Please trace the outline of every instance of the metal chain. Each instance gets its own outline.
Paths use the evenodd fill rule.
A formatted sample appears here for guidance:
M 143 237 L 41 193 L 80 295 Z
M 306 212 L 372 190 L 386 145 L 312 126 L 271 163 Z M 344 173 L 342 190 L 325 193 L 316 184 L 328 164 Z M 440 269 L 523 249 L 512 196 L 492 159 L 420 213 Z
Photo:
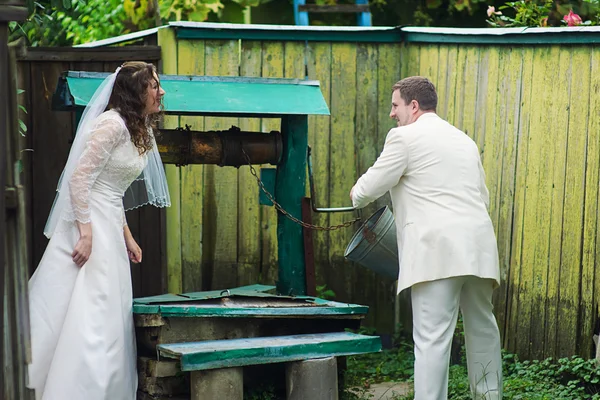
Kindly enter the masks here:
M 241 150 L 248 163 L 250 170 L 251 174 L 256 178 L 257 182 L 261 189 L 269 199 L 274 205 L 276 209 L 289 219 L 305 228 L 322 231 L 330 231 L 351 226 L 360 220 L 360 218 L 345 222 L 341 224 L 332 226 L 325 227 L 309 224 L 305 222 L 300 220 L 289 213 L 278 203 L 276 201 L 269 191 L 265 187 L 251 163 L 250 159 L 244 149 Z

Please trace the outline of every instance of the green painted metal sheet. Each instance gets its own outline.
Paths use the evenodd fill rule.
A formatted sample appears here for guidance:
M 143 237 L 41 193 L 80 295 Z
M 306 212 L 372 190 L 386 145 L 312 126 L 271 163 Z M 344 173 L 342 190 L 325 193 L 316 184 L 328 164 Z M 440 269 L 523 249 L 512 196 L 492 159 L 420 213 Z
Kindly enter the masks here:
M 564 44 L 591 44 L 600 43 L 600 27 L 572 27 L 550 28 L 452 28 L 418 27 L 404 27 L 402 31 L 402 40 L 409 43 L 433 43 L 442 44 L 455 43 L 476 44 L 481 45 L 485 44 L 528 45 L 537 44 L 541 45 Z
M 182 294 L 166 294 L 148 297 L 134 299 L 134 304 L 153 304 L 177 302 L 185 302 L 220 298 L 232 295 L 247 296 L 260 296 L 266 292 L 274 290 L 275 286 L 255 284 L 236 288 L 221 290 L 198 292 L 194 292 Z M 275 295 L 266 295 L 270 297 Z
M 160 356 L 180 360 L 182 371 L 192 371 L 253 365 L 297 361 L 334 356 L 344 356 L 376 352 L 381 351 L 381 341 L 379 337 L 360 335 L 347 332 L 336 332 L 320 334 L 294 335 L 287 336 L 222 340 L 158 345 L 157 349 Z
M 329 115 L 329 110 L 321 92 L 318 82 L 295 79 L 278 79 L 219 77 L 212 77 L 161 75 L 161 84 L 166 92 L 164 99 L 165 113 L 175 115 L 239 116 L 254 117 L 261 116 L 278 117 L 286 115 Z M 86 106 L 95 91 L 107 73 L 95 73 L 71 71 L 66 74 L 66 81 L 75 106 Z M 67 100 L 70 96 L 61 96 Z
M 221 307 L 213 305 L 208 306 L 179 304 L 167 305 L 153 305 L 134 304 L 133 308 L 133 312 L 137 314 L 159 314 L 164 317 L 188 317 L 205 318 L 212 317 L 235 318 L 250 317 L 265 318 L 269 317 L 278 318 L 291 317 L 350 316 L 354 315 L 358 317 L 366 315 L 369 307 L 351 304 L 337 303 L 337 305 L 306 307 L 261 307 L 243 308 Z
M 395 43 L 401 42 L 401 33 L 399 28 L 393 27 L 327 27 L 283 25 L 237 24 L 182 22 L 170 22 L 170 27 L 176 29 L 176 35 L 178 39 L 208 39 L 231 40 L 254 40 L 277 41 L 304 41 L 327 42 Z

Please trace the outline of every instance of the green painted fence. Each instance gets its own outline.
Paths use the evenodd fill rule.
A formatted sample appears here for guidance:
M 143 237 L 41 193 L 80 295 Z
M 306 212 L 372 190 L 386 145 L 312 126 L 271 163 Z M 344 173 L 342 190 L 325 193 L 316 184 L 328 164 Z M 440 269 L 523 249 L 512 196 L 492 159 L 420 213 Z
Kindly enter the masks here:
M 271 31 L 269 35 L 232 27 L 219 36 L 215 30 L 170 27 L 158 31 L 164 74 L 179 74 L 305 78 L 318 80 L 332 115 L 309 117 L 309 144 L 312 148 L 318 207 L 349 206 L 348 192 L 359 175 L 374 162 L 393 123 L 388 116 L 392 85 L 403 76 L 425 75 L 435 83 L 439 94 L 438 113 L 472 137 L 480 146 L 492 202 L 490 211 L 498 237 L 503 281 L 495 296 L 496 312 L 506 348 L 527 357 L 590 355 L 593 349 L 592 337 L 598 314 L 600 274 L 596 274 L 600 147 L 600 49 L 591 45 L 600 39 L 600 31 L 589 28 L 566 32 L 533 33 L 511 30 L 449 31 L 406 29 L 402 43 L 398 29 L 375 30 L 367 41 L 357 31 L 311 34 Z M 257 283 L 273 284 L 277 276 L 276 214 L 274 208 L 258 205 L 258 186 L 246 166 L 239 169 L 197 165 L 167 168 L 173 204 L 167 213 L 168 289 L 172 292 L 205 290 Z M 336 300 L 371 306 L 367 323 L 391 333 L 395 319 L 395 284 L 342 259 L 344 250 L 353 232 L 349 229 L 327 233 L 314 233 L 317 284 L 325 284 L 336 293 Z M 166 128 L 187 124 L 198 130 L 223 129 L 235 124 L 244 130 L 279 130 L 279 120 L 165 117 Z M 337 224 L 354 216 L 346 214 L 316 215 L 314 221 L 321 225 Z M 362 212 L 365 217 L 387 202 L 386 197 Z

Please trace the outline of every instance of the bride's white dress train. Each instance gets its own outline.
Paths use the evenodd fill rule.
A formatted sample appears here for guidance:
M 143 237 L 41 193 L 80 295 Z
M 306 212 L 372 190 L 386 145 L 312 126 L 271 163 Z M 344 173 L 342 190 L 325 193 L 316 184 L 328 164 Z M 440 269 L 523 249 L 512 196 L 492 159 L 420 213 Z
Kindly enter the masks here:
M 131 183 L 142 171 L 147 161 L 147 156 L 140 156 L 122 119 L 116 111 L 107 111 L 99 117 L 79 164 L 70 181 L 71 197 L 78 220 L 89 220 L 92 224 L 92 250 L 90 258 L 82 268 L 78 268 L 72 260 L 71 254 L 79 238 L 79 232 L 74 221 L 62 220 L 53 234 L 39 265 L 29 282 L 32 350 L 32 363 L 29 367 L 29 386 L 35 389 L 37 400 L 135 400 L 137 387 L 136 348 L 132 312 L 132 290 L 129 260 L 123 234 L 124 216 L 122 196 Z

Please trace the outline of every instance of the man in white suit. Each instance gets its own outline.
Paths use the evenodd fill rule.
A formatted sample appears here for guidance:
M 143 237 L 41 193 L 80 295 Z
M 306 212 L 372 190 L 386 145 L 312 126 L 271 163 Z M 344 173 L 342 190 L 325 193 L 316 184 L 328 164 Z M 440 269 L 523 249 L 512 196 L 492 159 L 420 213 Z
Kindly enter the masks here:
M 436 115 L 437 95 L 433 84 L 424 77 L 408 77 L 393 85 L 390 117 L 397 121 L 397 127 L 389 131 L 382 152 L 372 167 L 357 181 L 350 194 L 354 207 L 362 208 L 389 191 L 392 201 L 397 233 L 400 263 L 397 293 L 411 286 L 415 361 L 414 378 L 415 400 L 447 400 L 449 362 L 452 337 L 455 330 L 459 307 L 463 317 L 468 370 L 471 389 L 476 399 L 500 399 L 502 395 L 502 370 L 500 337 L 492 306 L 492 291 L 499 283 L 499 265 L 496 238 L 488 212 L 489 196 L 477 145 L 464 133 Z

